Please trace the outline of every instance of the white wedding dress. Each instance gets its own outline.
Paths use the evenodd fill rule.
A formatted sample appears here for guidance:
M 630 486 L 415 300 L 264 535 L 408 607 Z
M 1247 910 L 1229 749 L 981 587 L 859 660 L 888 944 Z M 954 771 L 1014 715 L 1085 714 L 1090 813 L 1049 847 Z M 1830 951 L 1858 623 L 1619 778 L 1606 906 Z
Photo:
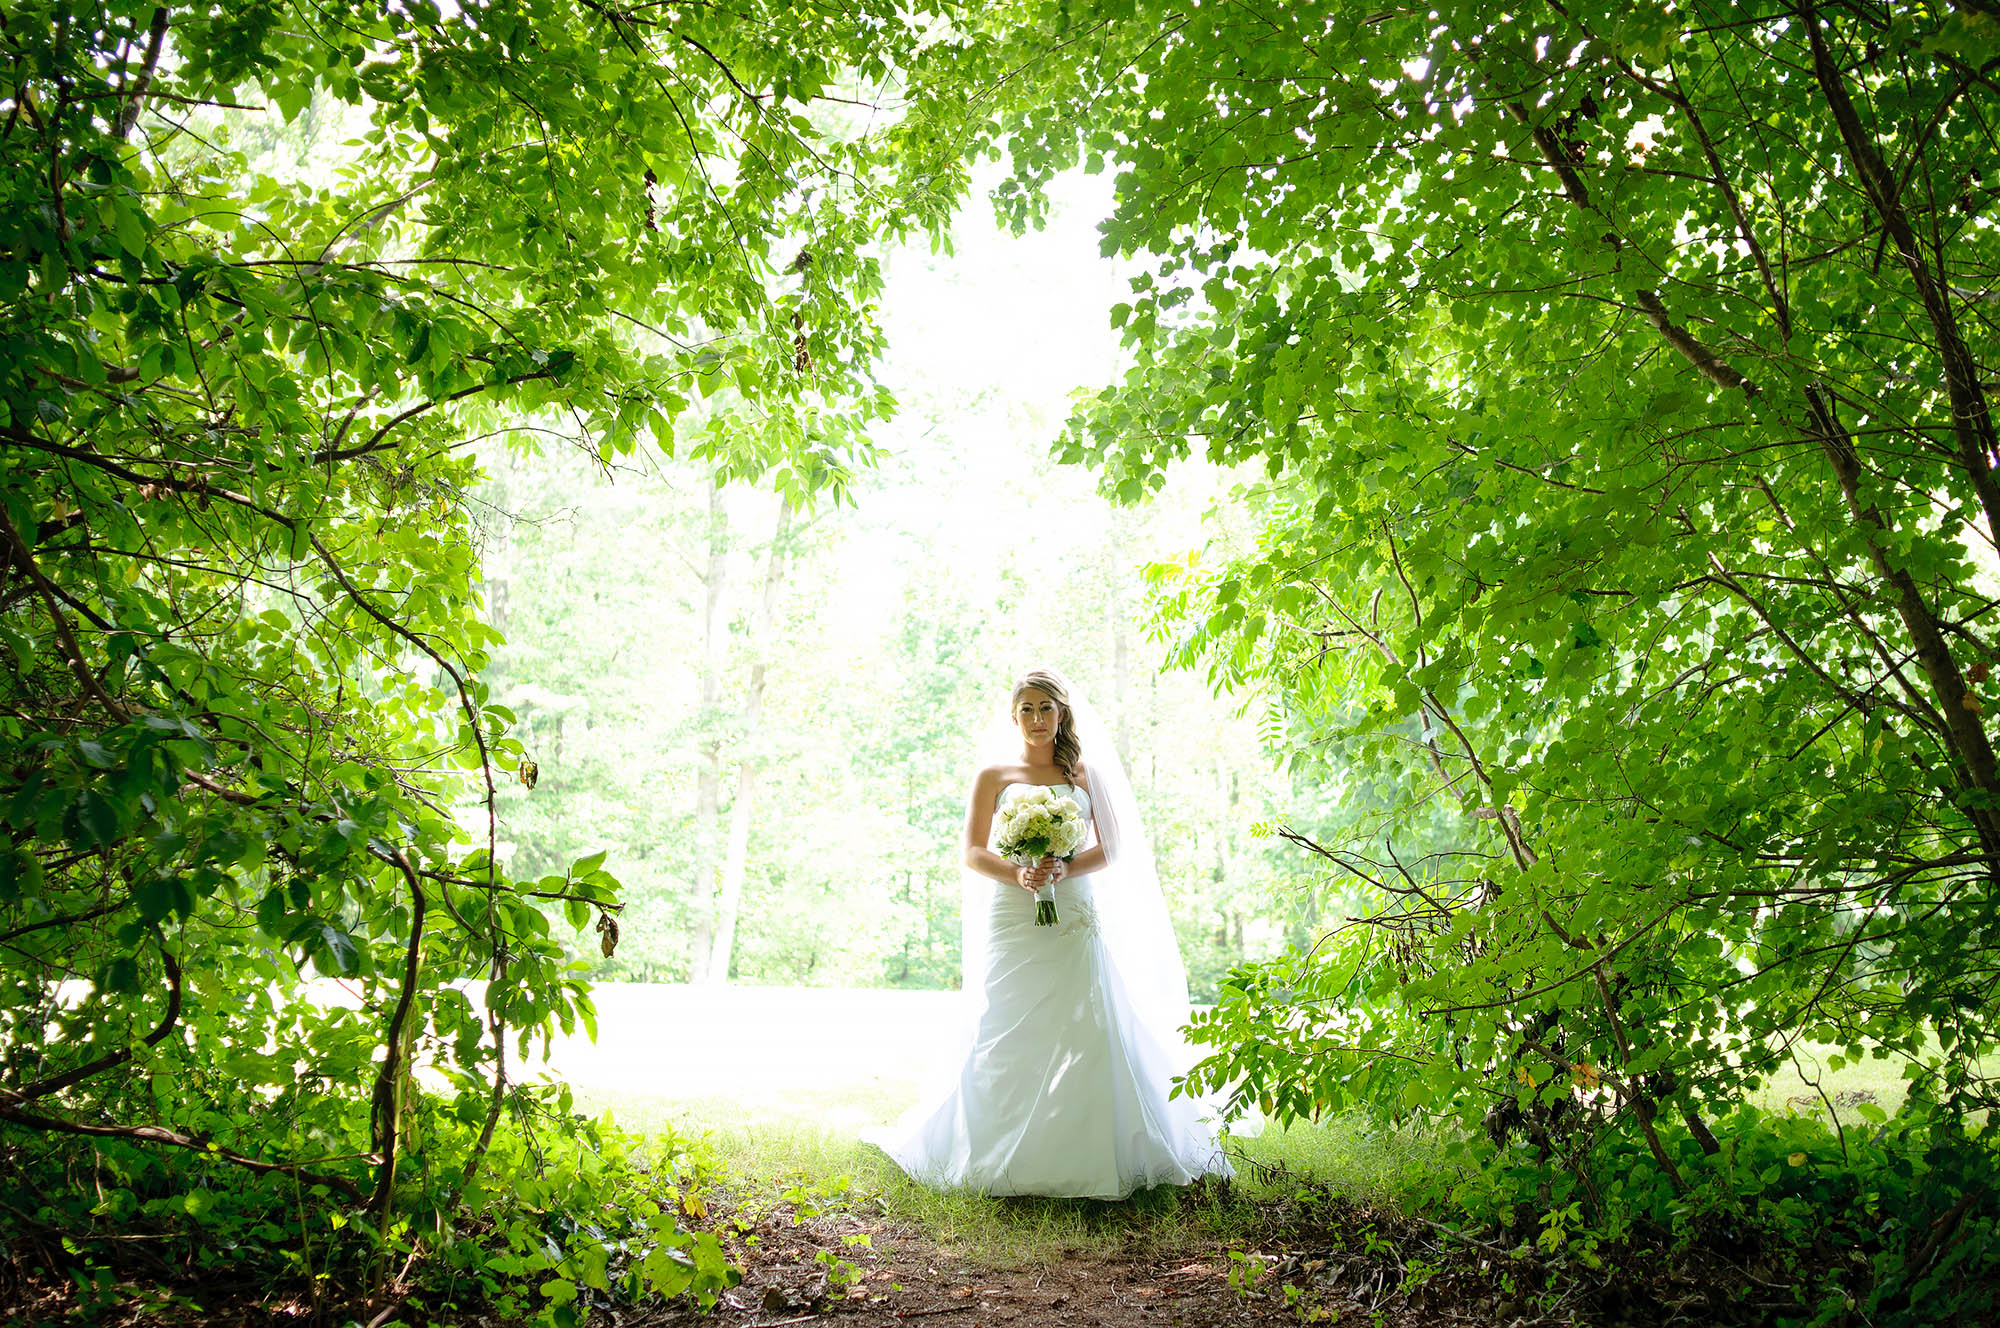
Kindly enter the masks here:
M 938 1188 L 965 1188 L 988 1194 L 1121 1198 L 1148 1186 L 1188 1183 L 1201 1175 L 1229 1176 L 1207 1101 L 1168 1096 L 1172 1080 L 1193 1059 L 1184 1047 L 1165 1048 L 1149 1033 L 1101 933 L 1091 875 L 1067 878 L 1056 886 L 1057 925 L 1036 926 L 1034 897 L 1014 884 L 993 882 L 987 897 L 991 951 L 982 1009 L 957 1073 L 941 1082 L 894 1127 L 863 1132 L 916 1180 Z M 1056 785 L 1078 801 L 1089 812 L 1089 794 L 1079 787 Z M 1001 805 L 1031 785 L 1010 783 L 1000 794 Z

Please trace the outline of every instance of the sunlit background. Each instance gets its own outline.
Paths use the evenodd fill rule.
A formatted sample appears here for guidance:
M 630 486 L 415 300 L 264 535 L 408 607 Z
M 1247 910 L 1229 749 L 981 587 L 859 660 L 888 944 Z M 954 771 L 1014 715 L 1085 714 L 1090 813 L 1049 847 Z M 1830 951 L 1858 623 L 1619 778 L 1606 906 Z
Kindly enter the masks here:
M 1197 559 L 1231 547 L 1246 511 L 1238 478 L 1194 462 L 1147 504 L 1121 508 L 1100 497 L 1090 471 L 1050 459 L 1074 398 L 1117 376 L 1122 354 L 1107 311 L 1130 290 L 1117 262 L 1100 256 L 1094 223 L 1108 209 L 1108 181 L 1081 175 L 1060 180 L 1048 229 L 1016 238 L 997 227 L 983 201 L 960 217 L 949 253 L 918 246 L 888 251 L 879 314 L 889 347 L 881 374 L 900 408 L 874 435 L 883 455 L 855 478 L 851 501 L 790 513 L 779 541 L 779 498 L 746 485 L 716 487 L 703 462 L 655 455 L 603 465 L 584 450 L 546 441 L 535 456 L 489 447 L 488 596 L 509 641 L 490 676 L 540 765 L 539 786 L 509 793 L 503 834 L 512 872 L 531 876 L 604 849 L 628 899 L 616 954 L 603 959 L 594 933 L 574 937 L 575 952 L 604 979 L 946 989 L 958 984 L 957 846 L 976 734 L 1004 707 L 1009 680 L 1027 667 L 1053 665 L 1078 682 L 1115 729 L 1147 811 L 1197 999 L 1236 961 L 1265 956 L 1304 934 L 1312 906 L 1310 871 L 1264 827 L 1313 807 L 1260 751 L 1258 698 L 1212 695 L 1199 674 L 1161 669 L 1169 645 L 1150 622 L 1143 575 L 1148 563 Z

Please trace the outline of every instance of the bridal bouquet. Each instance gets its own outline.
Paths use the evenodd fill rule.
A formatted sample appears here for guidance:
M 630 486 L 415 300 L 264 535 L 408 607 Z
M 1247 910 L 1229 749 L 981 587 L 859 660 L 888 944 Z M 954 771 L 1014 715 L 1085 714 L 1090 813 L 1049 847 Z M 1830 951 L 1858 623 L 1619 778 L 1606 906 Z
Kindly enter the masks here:
M 1036 862 L 1049 855 L 1068 861 L 1083 845 L 1088 828 L 1080 805 L 1068 796 L 1055 793 L 1051 788 L 1036 786 L 1004 805 L 997 814 L 996 850 L 1005 857 L 1020 863 Z M 1052 884 L 1037 890 L 1036 925 L 1053 925 L 1058 921 Z

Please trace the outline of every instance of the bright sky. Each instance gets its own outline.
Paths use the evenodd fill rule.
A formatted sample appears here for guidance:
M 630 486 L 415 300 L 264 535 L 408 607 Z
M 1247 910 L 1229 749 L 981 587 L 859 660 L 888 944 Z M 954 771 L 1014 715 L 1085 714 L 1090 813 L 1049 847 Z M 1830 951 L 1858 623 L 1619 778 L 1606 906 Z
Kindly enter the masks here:
M 1103 386 L 1117 375 L 1122 359 L 1107 310 L 1130 293 L 1117 263 L 1100 257 L 1095 225 L 1110 209 L 1109 179 L 1078 175 L 1059 180 L 1048 228 L 1016 238 L 996 226 L 982 186 L 956 224 L 954 252 L 933 254 L 921 244 L 891 254 L 880 312 L 889 343 L 881 373 L 900 401 L 900 414 L 876 436 L 899 459 L 862 486 L 860 531 L 843 546 L 840 581 L 851 600 L 844 611 L 881 620 L 896 609 L 902 570 L 918 559 L 946 566 L 978 588 L 1002 548 L 1031 549 L 1028 562 L 1055 571 L 1068 551 L 1100 536 L 1109 508 L 1095 497 L 1093 477 L 1077 468 L 1052 472 L 1045 460 L 1069 412 L 1072 392 Z M 919 551 L 896 534 L 895 507 L 919 509 L 934 534 Z
M 932 255 L 920 244 L 892 256 L 883 313 L 890 340 L 887 371 L 892 381 L 948 382 L 965 395 L 996 390 L 1060 422 L 1071 388 L 1104 382 L 1118 362 L 1116 337 L 1107 320 L 1109 306 L 1131 295 L 1115 261 L 1099 257 L 1096 223 L 1111 210 L 1109 177 L 1072 174 L 1056 180 L 1053 211 L 1046 229 L 1016 238 L 996 226 L 986 194 L 998 174 L 985 177 L 955 224 L 955 253 Z

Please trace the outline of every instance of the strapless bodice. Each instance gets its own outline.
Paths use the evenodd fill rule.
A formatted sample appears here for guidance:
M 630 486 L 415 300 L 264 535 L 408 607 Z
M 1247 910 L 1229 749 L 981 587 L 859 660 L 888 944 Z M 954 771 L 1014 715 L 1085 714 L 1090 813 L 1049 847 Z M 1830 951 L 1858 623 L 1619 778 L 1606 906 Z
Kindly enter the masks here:
M 1090 815 L 1091 805 L 1088 790 L 1068 783 L 1061 783 L 1050 785 L 1041 785 L 1020 781 L 1010 781 L 1004 786 L 996 800 L 996 806 L 1003 804 L 1018 790 L 1041 788 L 1056 790 L 1062 790 L 1075 801 L 1086 817 Z

